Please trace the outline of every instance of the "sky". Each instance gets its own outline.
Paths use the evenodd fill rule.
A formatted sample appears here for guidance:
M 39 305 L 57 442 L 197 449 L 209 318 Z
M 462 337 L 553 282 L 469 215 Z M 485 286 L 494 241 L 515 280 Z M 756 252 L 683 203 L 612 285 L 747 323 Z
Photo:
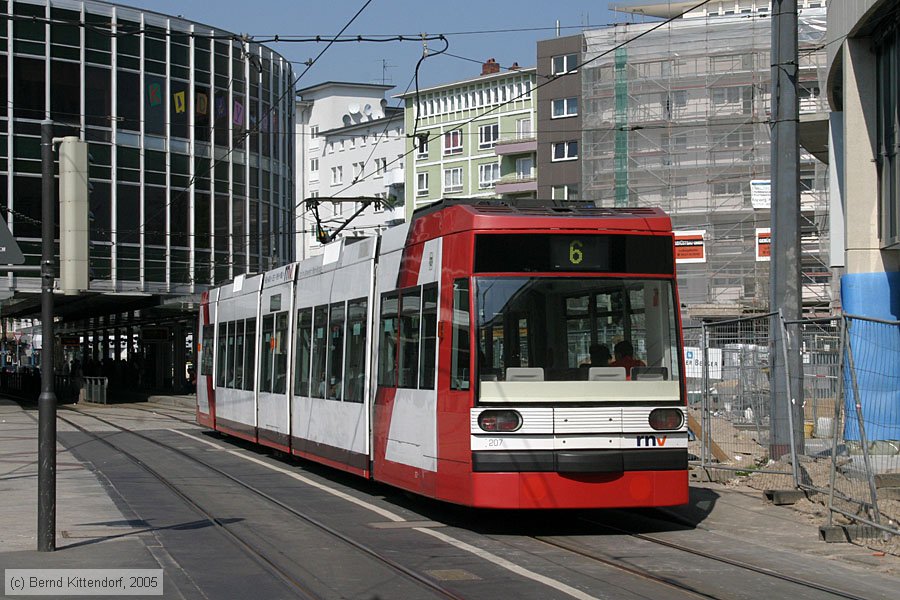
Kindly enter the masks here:
M 366 36 L 444 34 L 450 43 L 446 53 L 425 60 L 419 72 L 419 87 L 425 87 L 470 78 L 480 74 L 480 63 L 492 57 L 505 68 L 516 62 L 523 67 L 535 66 L 537 41 L 554 37 L 556 23 L 559 19 L 562 36 L 575 34 L 584 27 L 593 28 L 640 18 L 609 11 L 605 0 L 458 0 L 454 2 L 427 0 L 372 0 L 343 35 Z M 335 36 L 367 1 L 365 0 L 255 0 L 117 0 L 118 3 L 172 15 L 259 39 L 280 36 Z M 403 93 L 411 83 L 416 63 L 423 53 L 422 40 L 384 43 L 334 43 L 297 83 L 299 89 L 330 80 L 391 84 L 395 86 L 387 95 Z M 301 62 L 317 56 L 327 43 L 281 43 L 266 44 L 293 62 L 297 76 L 306 68 Z M 438 40 L 427 43 L 431 54 L 442 48 L 444 44 Z

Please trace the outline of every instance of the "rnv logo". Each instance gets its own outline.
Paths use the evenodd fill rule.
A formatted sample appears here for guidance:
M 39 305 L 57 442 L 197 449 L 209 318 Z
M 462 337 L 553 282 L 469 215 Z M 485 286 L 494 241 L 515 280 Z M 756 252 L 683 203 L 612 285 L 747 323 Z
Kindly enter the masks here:
M 652 446 L 656 447 L 657 446 L 661 447 L 665 446 L 667 440 L 667 436 L 659 436 L 650 435 L 646 436 L 637 436 L 636 442 L 638 447 L 642 446 L 648 447 Z

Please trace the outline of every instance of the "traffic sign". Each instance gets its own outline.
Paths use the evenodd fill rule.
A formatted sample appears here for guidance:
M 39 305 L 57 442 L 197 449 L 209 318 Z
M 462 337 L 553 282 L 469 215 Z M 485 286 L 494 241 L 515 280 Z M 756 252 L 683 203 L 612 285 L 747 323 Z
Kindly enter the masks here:
M 0 265 L 8 264 L 15 265 L 20 265 L 24 264 L 25 260 L 20 248 L 11 233 L 4 219 L 0 215 Z

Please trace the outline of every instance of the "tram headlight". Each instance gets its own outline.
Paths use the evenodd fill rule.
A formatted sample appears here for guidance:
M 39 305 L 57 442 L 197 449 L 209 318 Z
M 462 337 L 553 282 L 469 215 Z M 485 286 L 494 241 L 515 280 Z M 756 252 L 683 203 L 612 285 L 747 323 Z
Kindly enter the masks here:
M 478 418 L 479 427 L 484 431 L 489 432 L 513 432 L 518 430 L 522 425 L 522 417 L 517 411 L 511 410 L 488 410 L 481 413 Z
M 680 409 L 670 408 L 661 408 L 651 411 L 649 417 L 649 424 L 652 429 L 657 430 L 676 430 L 681 428 L 684 422 L 684 417 L 683 413 Z

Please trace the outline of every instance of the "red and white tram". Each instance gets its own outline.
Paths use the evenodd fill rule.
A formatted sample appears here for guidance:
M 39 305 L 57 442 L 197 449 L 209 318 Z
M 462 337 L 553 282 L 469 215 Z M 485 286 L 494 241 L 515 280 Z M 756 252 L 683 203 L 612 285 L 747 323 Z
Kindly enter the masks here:
M 686 397 L 670 218 L 658 209 L 535 209 L 447 200 L 416 211 L 411 222 L 386 230 L 380 237 L 342 239 L 326 246 L 323 255 L 260 275 L 242 276 L 202 296 L 197 420 L 211 428 L 437 499 L 469 506 L 497 508 L 657 507 L 688 502 Z

